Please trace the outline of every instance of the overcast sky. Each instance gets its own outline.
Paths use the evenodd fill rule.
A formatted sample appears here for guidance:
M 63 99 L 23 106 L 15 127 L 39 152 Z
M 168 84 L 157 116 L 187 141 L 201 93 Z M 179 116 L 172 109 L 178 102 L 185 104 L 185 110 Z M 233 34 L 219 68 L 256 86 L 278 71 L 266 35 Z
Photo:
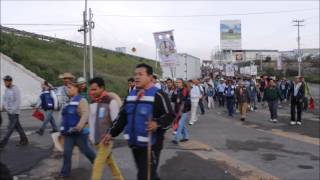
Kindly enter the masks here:
M 319 1 L 205 1 L 175 1 L 171 2 L 161 1 L 122 1 L 116 2 L 108 1 L 104 2 L 100 1 L 89 1 L 87 6 L 92 8 L 94 16 L 93 18 L 96 24 L 93 35 L 93 44 L 110 49 L 121 46 L 129 48 L 137 47 L 137 55 L 154 59 L 155 57 L 155 45 L 152 33 L 154 32 L 174 29 L 174 35 L 178 52 L 190 54 L 205 59 L 209 59 L 211 51 L 218 48 L 220 43 L 219 25 L 220 20 L 237 19 L 241 20 L 242 26 L 242 49 L 268 49 L 291 50 L 297 48 L 297 28 L 293 26 L 292 19 L 305 19 L 305 26 L 301 28 L 301 48 L 319 48 Z M 10 1 L 1 1 L 1 24 L 13 23 L 18 24 L 24 23 L 29 24 L 56 24 L 60 23 L 75 24 L 82 24 L 82 12 L 84 8 L 84 1 L 28 1 L 24 0 L 16 1 Z M 7 26 L 42 34 L 82 42 L 82 34 L 77 31 L 78 27 L 74 26 L 35 26 L 7 25 Z M 186 17 L 149 17 L 152 16 L 173 16 L 196 15 L 218 15 L 216 16 Z M 264 12 L 266 13 L 251 15 L 227 15 L 232 14 L 254 13 L 257 12 Z M 138 17 L 129 17 L 107 16 L 109 15 L 119 15 L 140 16 Z M 269 13 L 275 11 L 279 13 Z

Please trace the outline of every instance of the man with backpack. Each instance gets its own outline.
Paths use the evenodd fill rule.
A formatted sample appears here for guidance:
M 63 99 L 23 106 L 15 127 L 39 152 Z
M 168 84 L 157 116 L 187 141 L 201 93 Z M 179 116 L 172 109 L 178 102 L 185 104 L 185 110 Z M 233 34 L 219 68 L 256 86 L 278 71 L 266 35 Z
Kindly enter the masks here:
M 90 106 L 89 123 L 90 132 L 89 136 L 91 141 L 96 146 L 97 152 L 92 171 L 92 180 L 100 180 L 102 177 L 105 164 L 108 165 L 115 180 L 123 180 L 120 170 L 116 162 L 113 157 L 112 152 L 113 143 L 111 141 L 107 146 L 99 142 L 101 139 L 111 129 L 113 122 L 116 118 L 118 114 L 121 105 L 121 101 L 120 97 L 116 94 L 105 90 L 105 83 L 103 79 L 99 77 L 95 77 L 89 81 L 90 87 L 90 96 L 91 102 Z
M 45 114 L 45 118 L 41 127 L 36 133 L 40 135 L 43 135 L 47 125 L 50 122 L 52 129 L 51 133 L 58 132 L 58 128 L 56 124 L 55 120 L 53 116 L 53 111 L 55 108 L 56 110 L 58 105 L 57 98 L 57 97 L 55 93 L 52 89 L 47 81 L 43 81 L 45 82 L 42 85 L 42 92 L 39 98 L 35 107 L 36 111 L 37 110 L 40 108 L 44 110 Z

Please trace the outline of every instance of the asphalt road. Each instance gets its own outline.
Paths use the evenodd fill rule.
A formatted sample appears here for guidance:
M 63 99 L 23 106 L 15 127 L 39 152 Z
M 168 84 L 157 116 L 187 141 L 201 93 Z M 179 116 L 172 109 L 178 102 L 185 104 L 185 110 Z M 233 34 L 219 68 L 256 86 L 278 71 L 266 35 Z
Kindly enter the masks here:
M 278 124 L 269 122 L 269 115 L 267 109 L 260 107 L 257 112 L 250 112 L 246 122 L 240 122 L 238 113 L 233 119 L 226 116 L 226 109 L 217 107 L 213 110 L 207 111 L 205 115 L 199 115 L 199 121 L 192 126 L 188 126 L 190 133 L 190 142 L 181 143 L 177 146 L 170 142 L 173 136 L 170 131 L 166 134 L 165 147 L 162 152 L 158 171 L 162 179 L 169 180 L 186 180 L 239 179 L 266 179 L 315 180 L 319 179 L 320 144 L 319 140 L 319 116 L 309 113 L 303 113 L 303 126 L 289 126 L 288 106 L 284 106 L 279 112 Z M 30 118 L 31 111 L 24 111 L 21 120 L 23 125 L 30 134 L 32 151 L 15 148 L 6 149 L 1 152 L 1 160 L 8 164 L 10 169 L 21 179 L 52 179 L 60 170 L 62 163 L 62 155 L 56 152 L 52 153 L 51 140 L 48 134 L 42 137 L 31 133 L 39 127 L 40 123 Z M 131 153 L 122 137 L 118 137 L 115 141 L 113 153 L 125 179 L 135 179 L 136 171 Z M 72 180 L 89 179 L 91 172 L 91 165 L 87 159 L 75 151 L 73 158 Z M 21 169 L 18 165 L 11 162 L 23 160 L 25 169 Z M 111 179 L 110 171 L 106 168 L 103 179 Z M 16 136 L 11 143 L 13 148 L 17 138 Z M 0 130 L 5 131 L 5 125 Z M 19 154 L 23 156 L 13 156 Z

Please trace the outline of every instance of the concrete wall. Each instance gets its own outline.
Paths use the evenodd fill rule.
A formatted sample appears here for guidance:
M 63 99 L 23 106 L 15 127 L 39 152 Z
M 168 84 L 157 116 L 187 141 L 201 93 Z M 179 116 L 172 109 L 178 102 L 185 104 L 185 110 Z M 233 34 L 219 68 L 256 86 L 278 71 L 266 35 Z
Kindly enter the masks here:
M 21 102 L 21 107 L 22 109 L 29 108 L 31 104 L 35 103 L 41 91 L 41 84 L 44 80 L 25 68 L 21 65 L 16 63 L 10 58 L 4 54 L 0 53 L 0 75 L 1 79 L 0 92 L 1 97 L 0 100 L 0 109 L 2 108 L 3 96 L 5 89 L 5 88 L 4 84 L 2 80 L 5 75 L 9 75 L 13 77 L 13 84 L 17 85 L 20 90 L 22 103 Z

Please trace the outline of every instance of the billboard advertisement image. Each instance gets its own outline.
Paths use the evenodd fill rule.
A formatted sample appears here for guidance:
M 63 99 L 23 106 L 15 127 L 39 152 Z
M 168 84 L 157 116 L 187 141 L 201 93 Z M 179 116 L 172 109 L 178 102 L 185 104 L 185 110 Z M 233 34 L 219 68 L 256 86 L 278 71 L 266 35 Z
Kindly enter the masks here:
M 220 41 L 221 49 L 226 50 L 237 50 L 241 49 L 241 21 L 239 20 L 221 20 L 220 23 Z

